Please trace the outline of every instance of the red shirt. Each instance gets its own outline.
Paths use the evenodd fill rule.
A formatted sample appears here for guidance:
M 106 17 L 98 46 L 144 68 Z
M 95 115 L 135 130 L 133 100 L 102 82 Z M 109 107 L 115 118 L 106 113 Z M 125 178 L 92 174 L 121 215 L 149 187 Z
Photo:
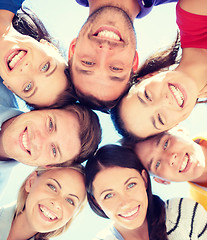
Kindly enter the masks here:
M 207 16 L 203 15 L 199 15 L 192 13 L 190 13 L 184 10 L 180 7 L 178 2 L 176 6 L 176 11 L 177 19 L 176 21 L 178 26 L 180 30 L 181 42 L 181 47 L 184 48 L 200 48 L 207 49 Z

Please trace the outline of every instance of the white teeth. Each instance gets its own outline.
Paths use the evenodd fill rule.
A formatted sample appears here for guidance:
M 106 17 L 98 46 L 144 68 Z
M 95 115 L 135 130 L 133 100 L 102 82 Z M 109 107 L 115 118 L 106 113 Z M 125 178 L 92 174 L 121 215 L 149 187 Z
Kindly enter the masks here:
M 138 206 L 137 208 L 131 211 L 126 214 L 119 214 L 124 217 L 129 217 L 133 215 L 138 211 Z
M 109 38 L 113 40 L 117 40 L 120 41 L 120 37 L 118 35 L 111 31 L 106 30 L 102 30 L 104 31 L 99 32 L 97 36 L 107 38 Z
M 183 162 L 180 169 L 179 168 L 179 172 L 182 172 L 186 167 L 189 159 L 187 153 L 184 158 Z
M 182 106 L 184 102 L 184 97 L 182 93 L 179 88 L 178 88 L 173 85 L 171 85 L 169 86 L 175 97 L 180 107 L 182 107 Z
M 12 69 L 13 69 L 16 63 L 26 54 L 25 51 L 19 51 L 19 53 L 15 55 L 14 53 L 11 54 L 8 59 L 8 64 L 11 70 Z
M 42 213 L 43 213 L 45 217 L 50 218 L 48 219 L 53 220 L 57 217 L 55 215 L 48 211 L 45 207 L 41 206 L 40 205 L 40 209 Z
M 28 144 L 27 138 L 27 134 L 25 131 L 22 137 L 22 143 L 24 147 L 27 151 L 30 151 Z

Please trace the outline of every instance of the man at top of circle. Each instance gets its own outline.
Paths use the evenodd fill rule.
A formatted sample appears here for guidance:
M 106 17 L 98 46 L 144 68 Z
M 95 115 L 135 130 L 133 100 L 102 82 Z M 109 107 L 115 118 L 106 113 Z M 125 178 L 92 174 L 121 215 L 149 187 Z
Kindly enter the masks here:
M 76 89 L 77 95 L 84 100 L 91 101 L 100 105 L 106 105 L 120 97 L 128 88 L 131 74 L 137 71 L 138 65 L 138 54 L 136 50 L 136 37 L 133 22 L 136 17 L 142 17 L 150 11 L 153 5 L 157 5 L 167 2 L 172 2 L 177 0 L 172 0 L 168 1 L 164 0 L 159 1 L 155 0 L 149 6 L 143 1 L 137 1 L 131 0 L 123 1 L 89 0 L 88 4 L 81 2 L 84 6 L 89 6 L 89 16 L 79 33 L 78 37 L 71 42 L 69 50 L 69 62 L 73 83 Z

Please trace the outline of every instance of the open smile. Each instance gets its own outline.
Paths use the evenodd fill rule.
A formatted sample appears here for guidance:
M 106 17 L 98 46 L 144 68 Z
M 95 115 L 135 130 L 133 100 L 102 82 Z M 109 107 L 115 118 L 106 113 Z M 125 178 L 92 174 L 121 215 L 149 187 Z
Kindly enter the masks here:
M 20 135 L 20 147 L 26 152 L 30 155 L 31 155 L 30 142 L 29 140 L 27 126 L 22 133 Z
M 58 218 L 54 212 L 53 212 L 49 209 L 43 205 L 39 204 L 39 208 L 41 217 L 45 220 L 51 222 L 52 222 L 58 219 Z
M 6 58 L 6 63 L 9 70 L 12 71 L 17 65 L 24 57 L 27 53 L 27 51 L 23 50 L 18 50 L 16 49 L 14 50 L 8 54 L 8 56 Z
M 140 205 L 136 207 L 131 210 L 121 214 L 118 214 L 119 216 L 127 220 L 133 220 L 134 219 L 139 215 Z
M 117 29 L 111 27 L 103 26 L 99 28 L 93 35 L 94 37 L 98 37 L 99 38 L 109 40 L 107 41 L 123 42 L 123 40 L 120 33 Z
M 168 84 L 169 88 L 173 95 L 177 103 L 180 108 L 183 108 L 185 102 L 185 98 L 184 94 L 179 87 L 172 84 Z
M 187 172 L 190 166 L 190 157 L 188 153 L 186 153 L 183 160 L 181 165 L 179 169 L 179 173 Z

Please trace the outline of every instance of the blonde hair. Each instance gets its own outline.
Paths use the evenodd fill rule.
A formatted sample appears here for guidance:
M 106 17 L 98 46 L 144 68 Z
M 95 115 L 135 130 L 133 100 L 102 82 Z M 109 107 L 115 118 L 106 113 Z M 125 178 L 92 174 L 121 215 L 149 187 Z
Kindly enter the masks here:
M 30 174 L 24 181 L 21 187 L 20 188 L 18 195 L 16 209 L 14 217 L 14 219 L 19 215 L 25 210 L 25 206 L 27 198 L 29 193 L 25 190 L 25 186 L 27 181 L 31 175 L 32 174 L 37 171 L 37 175 L 38 177 L 49 171 L 54 170 L 59 170 L 67 168 L 75 170 L 83 175 L 85 180 L 85 175 L 83 166 L 79 164 L 71 164 L 66 167 L 51 167 L 49 168 L 39 167 Z M 38 240 L 46 240 L 52 237 L 58 236 L 68 229 L 72 221 L 81 211 L 85 205 L 86 203 L 86 197 L 84 201 L 85 202 L 83 202 L 74 216 L 62 227 L 56 230 L 50 232 L 44 233 L 38 233 L 35 235 L 35 239 Z

